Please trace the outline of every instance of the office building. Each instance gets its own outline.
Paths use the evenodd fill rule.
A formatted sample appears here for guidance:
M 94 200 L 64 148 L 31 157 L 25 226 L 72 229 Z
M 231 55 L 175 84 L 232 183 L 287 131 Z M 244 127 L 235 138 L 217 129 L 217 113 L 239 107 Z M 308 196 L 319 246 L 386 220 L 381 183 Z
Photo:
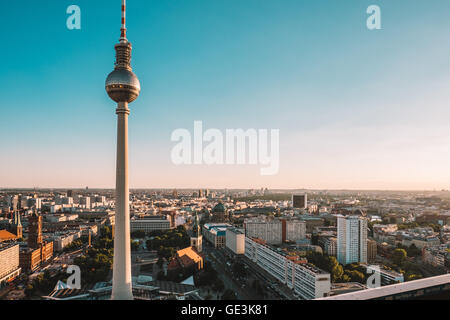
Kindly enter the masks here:
M 226 247 L 231 250 L 234 254 L 239 255 L 241 255 L 245 253 L 245 236 L 244 232 L 236 228 L 228 228 L 226 231 Z
M 141 217 L 133 217 L 130 222 L 130 231 L 133 232 L 137 231 L 150 232 L 157 230 L 167 230 L 171 228 L 171 220 L 166 218 L 168 217 L 164 215 L 152 216 L 148 215 Z
M 302 258 L 279 249 L 272 248 L 263 241 L 259 239 L 253 239 L 245 237 L 245 256 L 274 277 L 282 283 L 286 285 L 302 298 L 309 300 L 324 297 L 330 292 L 331 288 L 330 274 L 315 267 Z
M 282 221 L 273 219 L 266 219 L 262 217 L 255 218 L 247 219 L 244 221 L 245 235 L 250 238 L 257 238 L 261 239 L 265 241 L 269 244 L 280 244 L 283 242 L 283 238 Z
M 307 194 L 303 194 L 301 195 L 292 195 L 292 207 L 294 208 L 303 209 L 307 209 Z
M 230 224 L 218 223 L 206 223 L 208 224 L 204 224 L 202 232 L 205 239 L 211 243 L 215 248 L 221 248 L 225 247 L 226 243 L 226 230 L 232 226 Z
M 8 282 L 12 280 L 20 274 L 21 269 L 19 265 L 19 244 L 12 242 L 4 243 L 0 244 L 0 286 L 6 282 Z
M 283 242 L 288 241 L 296 242 L 300 240 L 302 240 L 306 238 L 306 224 L 304 221 L 291 219 L 289 220 L 285 219 L 281 219 L 282 225 L 282 240 Z
M 354 215 L 344 216 L 340 215 L 337 219 L 337 260 L 344 265 L 354 263 L 367 263 L 368 259 L 367 256 L 367 220 L 365 217 Z

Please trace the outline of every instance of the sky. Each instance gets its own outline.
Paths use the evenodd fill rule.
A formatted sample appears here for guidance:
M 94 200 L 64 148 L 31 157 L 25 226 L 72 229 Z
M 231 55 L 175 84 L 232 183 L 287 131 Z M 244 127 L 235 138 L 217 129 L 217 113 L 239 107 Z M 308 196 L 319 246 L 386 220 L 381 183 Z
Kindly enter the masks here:
M 130 106 L 129 132 L 130 188 L 274 188 L 419 190 L 450 189 L 450 18 L 450 2 L 446 0 L 327 0 L 127 0 L 127 37 L 133 45 L 132 66 L 141 83 L 141 95 Z M 114 47 L 120 35 L 120 0 L 56 0 L 34 1 L 17 0 L 9 2 L 8 9 L 0 12 L 3 24 L 0 81 L 1 102 L 0 107 L 0 187 L 30 187 L 113 188 L 115 183 L 116 119 L 114 102 L 108 98 L 103 83 L 114 66 Z M 175 165 L 171 159 L 171 151 L 176 143 L 170 140 L 173 130 L 185 128 L 192 132 L 196 120 L 203 122 L 204 128 L 231 129 L 279 129 L 279 172 L 265 177 L 260 174 L 261 165 Z M 369 30 L 366 26 L 367 6 L 380 5 L 382 30 Z M 73 3 L 81 8 L 81 30 L 68 30 L 66 8 Z

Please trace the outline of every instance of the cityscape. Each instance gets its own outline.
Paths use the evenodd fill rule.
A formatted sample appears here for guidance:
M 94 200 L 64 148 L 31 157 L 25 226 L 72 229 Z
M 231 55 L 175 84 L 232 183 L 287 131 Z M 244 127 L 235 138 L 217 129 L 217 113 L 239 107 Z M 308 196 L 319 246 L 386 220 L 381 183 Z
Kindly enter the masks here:
M 105 10 L 104 24 L 89 24 L 85 34 L 83 20 L 102 6 L 83 2 L 65 7 L 66 29 L 60 40 L 78 32 L 71 41 L 85 44 L 68 53 L 54 43 L 55 53 L 36 50 L 35 67 L 23 68 L 27 64 L 7 50 L 5 60 L 10 61 L 4 74 L 14 80 L 22 90 L 3 88 L 8 103 L 15 103 L 9 119 L 21 119 L 20 112 L 27 113 L 20 133 L 11 127 L 19 122 L 7 120 L 0 125 L 5 154 L 0 163 L 0 300 L 45 301 L 87 301 L 110 300 L 175 301 L 188 303 L 179 314 L 212 316 L 224 310 L 197 306 L 210 301 L 254 301 L 253 305 L 227 304 L 226 314 L 268 315 L 266 301 L 394 300 L 450 300 L 450 211 L 448 125 L 446 121 L 448 80 L 443 66 L 411 69 L 406 65 L 399 66 L 400 79 L 393 73 L 366 83 L 362 91 L 380 86 L 380 103 L 391 103 L 379 109 L 364 102 L 363 93 L 356 93 L 362 77 L 358 50 L 366 49 L 372 63 L 379 58 L 368 42 L 352 53 L 356 60 L 333 56 L 333 45 L 345 52 L 351 44 L 332 44 L 331 29 L 322 25 L 315 36 L 327 44 L 326 54 L 339 62 L 323 74 L 297 57 L 304 48 L 279 37 L 292 28 L 301 28 L 289 8 L 318 13 L 318 7 L 287 0 L 283 9 L 272 2 L 263 6 L 262 16 L 252 17 L 251 8 L 241 4 L 202 3 L 209 17 L 188 26 L 184 19 L 195 17 L 195 9 L 184 7 L 186 17 L 167 4 L 117 0 Z M 222 81 L 213 70 L 196 90 L 189 86 L 200 81 L 195 69 L 218 70 L 206 56 L 225 48 L 236 50 L 235 60 L 247 53 L 238 50 L 226 25 L 234 19 L 241 24 L 236 38 L 249 31 L 242 45 L 253 52 L 229 79 L 246 79 L 250 70 L 243 67 L 257 61 L 251 79 L 234 91 L 233 107 L 218 107 L 228 86 L 208 87 L 213 80 Z M 348 21 L 363 23 L 358 35 L 382 43 L 375 33 L 385 32 L 381 12 L 389 8 L 396 14 L 400 8 L 370 4 L 356 7 L 363 17 Z M 172 80 L 160 82 L 175 92 L 162 94 L 145 62 L 154 59 L 177 64 Z M 180 46 L 172 48 L 162 30 L 163 26 L 203 35 L 209 42 L 201 49 L 181 37 L 170 38 Z M 289 96 L 285 84 L 249 84 L 261 79 L 262 66 L 273 66 L 267 79 L 287 78 L 297 96 Z M 277 92 L 274 107 L 264 103 L 259 109 L 239 109 L 245 99 L 262 98 L 268 92 Z M 435 51 L 411 57 L 413 66 L 447 60 Z M 174 14 L 174 25 L 169 27 L 143 9 L 153 8 L 164 16 Z M 82 61 L 70 80 L 59 64 L 66 61 Z M 42 125 L 31 107 L 53 96 L 55 101 L 42 103 Z M 23 80 L 38 75 L 42 78 L 27 87 L 34 95 L 23 94 Z M 184 62 L 195 61 L 191 66 L 192 80 L 181 77 Z M 146 35 L 161 32 L 160 42 L 150 48 Z M 445 17 L 431 5 L 427 22 Z M 38 48 L 46 47 L 46 36 L 28 39 Z M 272 52 L 277 44 L 268 45 L 262 34 L 286 47 Z M 270 33 L 263 16 L 274 13 Z M 425 117 L 417 116 L 409 110 L 429 109 Z M 168 111 L 161 107 L 165 98 L 176 107 Z M 29 54 L 27 41 L 19 45 L 21 55 Z M 212 107 L 192 107 L 204 98 Z M 225 13 L 229 20 L 211 19 L 218 12 Z M 220 66 L 225 73 L 235 61 L 231 60 Z M 250 21 L 263 28 L 250 31 Z M 346 93 L 349 87 L 356 92 L 350 99 Z M 395 60 L 396 68 L 404 59 L 398 55 Z M 212 41 L 218 33 L 224 37 L 218 42 Z M 431 39 L 423 33 L 417 42 Z M 154 113 L 142 113 L 151 104 Z M 388 64 L 393 62 L 386 56 L 379 59 Z M 420 75 L 428 87 L 416 82 Z M 396 45 L 395 37 L 383 44 Z M 297 78 L 302 67 L 305 79 Z M 415 50 L 408 41 L 408 53 Z M 252 89 L 259 94 L 246 96 Z M 151 50 L 163 50 L 154 56 Z M 108 112 L 94 110 L 100 106 Z M 50 71 L 53 61 L 58 66 Z M 309 39 L 313 51 L 315 42 Z
M 446 290 L 450 265 L 450 191 L 423 192 L 284 190 L 261 189 L 248 190 L 130 190 L 130 233 L 132 288 L 135 299 L 165 300 L 170 299 L 203 300 L 306 300 L 324 298 L 337 298 L 373 290 L 368 269 L 379 266 L 380 288 L 388 288 L 396 284 L 405 285 L 428 279 L 446 278 L 440 285 Z M 114 190 L 92 190 L 87 187 L 79 190 L 1 190 L 0 195 L 2 217 L 0 221 L 2 299 L 32 299 L 55 300 L 87 299 L 92 300 L 109 299 L 111 292 L 113 254 L 115 231 L 115 205 Z M 78 288 L 69 285 L 67 269 L 71 264 L 80 267 L 81 281 Z M 421 296 L 417 289 L 404 292 L 398 297 L 402 299 Z

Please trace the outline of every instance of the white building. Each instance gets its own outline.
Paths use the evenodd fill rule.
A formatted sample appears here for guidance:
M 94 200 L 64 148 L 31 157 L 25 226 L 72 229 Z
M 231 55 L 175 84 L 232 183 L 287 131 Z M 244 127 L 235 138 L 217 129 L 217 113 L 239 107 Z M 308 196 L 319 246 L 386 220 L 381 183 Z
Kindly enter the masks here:
M 81 197 L 80 200 L 80 205 L 85 208 L 87 209 L 91 209 L 91 198 L 89 197 Z
M 77 220 L 79 216 L 77 215 L 79 214 L 66 214 L 68 215 L 60 214 L 54 214 L 50 215 L 46 215 L 45 217 L 46 221 L 56 223 L 56 222 L 73 221 Z
M 245 237 L 245 256 L 251 260 L 281 282 L 290 288 L 303 299 L 309 300 L 324 297 L 330 292 L 331 288 L 330 274 L 313 266 L 297 256 L 291 255 L 281 250 L 277 250 L 256 239 L 252 239 Z
M 69 245 L 74 241 L 80 238 L 82 234 L 82 231 L 75 231 L 68 233 L 54 236 L 53 239 L 54 250 L 56 251 L 60 251 L 64 249 L 65 247 Z
M 296 241 L 305 239 L 306 237 L 306 224 L 304 221 L 298 220 L 286 220 L 285 238 L 284 240 L 296 242 Z
M 337 218 L 337 260 L 344 265 L 358 262 L 363 263 L 367 263 L 367 220 L 363 217 L 354 215 L 346 216 L 339 215 Z
M 130 221 L 130 232 L 138 231 L 151 232 L 157 230 L 167 230 L 171 228 L 171 224 L 169 220 L 164 216 L 144 216 L 143 218 L 139 218 L 133 217 Z
M 245 229 L 245 235 L 250 238 L 258 238 L 263 240 L 270 244 L 282 244 L 282 222 L 279 220 L 267 220 L 259 217 L 257 218 L 246 219 L 244 223 Z
M 215 248 L 221 248 L 225 247 L 226 243 L 226 230 L 231 227 L 233 227 L 229 224 L 221 223 L 208 223 L 203 225 L 202 233 L 206 240 L 213 244 Z
M 230 249 L 234 254 L 238 254 L 238 255 L 246 253 L 245 252 L 245 234 L 241 230 L 234 228 L 228 228 L 226 231 L 226 247 Z
M 1 284 L 19 275 L 21 270 L 19 266 L 19 244 L 14 243 L 10 244 L 0 244 L 0 284 Z

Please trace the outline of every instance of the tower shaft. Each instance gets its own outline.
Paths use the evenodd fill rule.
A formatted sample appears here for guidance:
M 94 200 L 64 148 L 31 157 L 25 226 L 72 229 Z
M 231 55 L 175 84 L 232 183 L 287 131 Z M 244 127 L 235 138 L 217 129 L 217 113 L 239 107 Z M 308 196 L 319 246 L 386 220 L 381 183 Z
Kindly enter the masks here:
M 131 267 L 130 221 L 129 204 L 128 156 L 128 119 L 129 111 L 127 102 L 119 102 L 116 111 L 118 117 L 117 128 L 117 151 L 116 174 L 115 234 L 114 241 L 113 285 L 112 292 L 112 300 L 133 300 L 132 290 Z

